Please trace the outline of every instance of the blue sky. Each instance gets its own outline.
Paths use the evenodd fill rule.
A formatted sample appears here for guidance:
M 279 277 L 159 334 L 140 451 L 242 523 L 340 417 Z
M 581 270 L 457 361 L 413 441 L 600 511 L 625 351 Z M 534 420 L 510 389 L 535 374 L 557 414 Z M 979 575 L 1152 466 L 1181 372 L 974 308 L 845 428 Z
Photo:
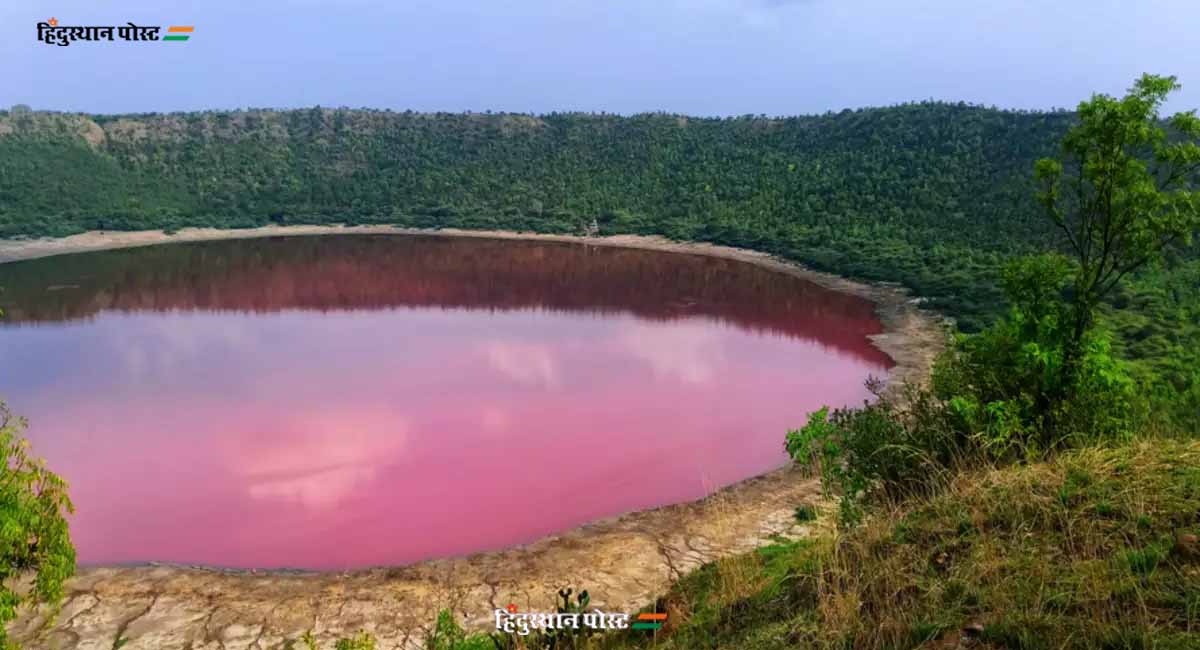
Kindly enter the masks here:
M 576 110 L 627 113 L 660 110 L 698 115 L 801 114 L 935 98 L 1017 108 L 1071 107 L 1095 90 L 1119 95 L 1143 70 L 1178 75 L 1185 86 L 1168 109 L 1200 108 L 1200 0 L 411 0 L 223 0 L 37 1 L 4 0 L 0 5 L 0 106 L 23 103 L 42 109 L 100 112 L 171 111 L 209 108 L 339 106 L 445 111 L 490 110 L 529 112 Z M 197 31 L 188 43 L 77 43 L 64 48 L 37 43 L 35 24 L 54 15 L 63 25 L 194 24 Z

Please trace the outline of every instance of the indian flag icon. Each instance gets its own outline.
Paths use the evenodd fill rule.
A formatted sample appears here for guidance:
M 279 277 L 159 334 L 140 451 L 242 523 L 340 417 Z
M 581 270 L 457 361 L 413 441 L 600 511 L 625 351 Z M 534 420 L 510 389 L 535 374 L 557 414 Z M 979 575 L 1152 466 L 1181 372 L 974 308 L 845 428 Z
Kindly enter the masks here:
M 637 616 L 637 622 L 633 623 L 632 629 L 651 630 L 656 630 L 660 629 L 667 618 L 667 614 L 663 613 L 642 613 Z
M 194 31 L 194 26 L 169 26 L 167 35 L 163 37 L 163 41 L 186 41 L 189 39 L 189 35 Z

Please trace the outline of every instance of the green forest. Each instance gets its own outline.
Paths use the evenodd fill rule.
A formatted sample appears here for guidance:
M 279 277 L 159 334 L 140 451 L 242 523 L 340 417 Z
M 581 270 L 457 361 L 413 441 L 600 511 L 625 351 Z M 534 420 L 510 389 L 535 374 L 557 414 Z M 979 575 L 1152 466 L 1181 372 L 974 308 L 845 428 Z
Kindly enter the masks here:
M 981 277 L 994 271 L 998 259 L 1039 242 L 1047 233 L 1032 194 L 1032 161 L 1053 153 L 1072 116 L 1066 113 L 1013 113 L 971 106 L 929 103 L 847 112 L 816 117 L 701 119 L 659 113 L 627 117 L 587 114 L 426 114 L 324 109 L 157 115 L 93 116 L 15 112 L 0 118 L 0 237 L 63 235 L 89 230 L 175 229 L 187 226 L 248 227 L 276 223 L 387 223 L 421 227 L 501 228 L 545 232 L 579 232 L 595 218 L 602 233 L 645 233 L 764 249 L 845 274 L 905 283 L 958 316 L 965 327 L 978 327 L 998 296 Z
M 90 230 L 177 229 L 190 226 L 247 227 L 275 224 L 390 224 L 426 228 L 455 227 L 580 234 L 594 222 L 602 234 L 637 233 L 755 248 L 823 270 L 861 279 L 901 283 L 968 332 L 981 330 L 1005 309 L 998 281 L 1003 259 L 1065 244 L 1037 206 L 1034 161 L 1057 153 L 1061 138 L 1078 118 L 1074 112 L 1016 112 L 970 105 L 927 102 L 798 117 L 697 118 L 678 115 L 423 113 L 323 108 L 125 115 L 89 115 L 36 112 L 21 106 L 0 114 L 0 237 L 62 236 Z M 1143 269 L 1104 302 L 1104 323 L 1119 334 L 1114 344 L 1164 403 L 1185 414 L 1200 410 L 1200 381 L 1195 370 L 1200 351 L 1200 265 L 1183 249 L 1170 251 L 1164 263 Z

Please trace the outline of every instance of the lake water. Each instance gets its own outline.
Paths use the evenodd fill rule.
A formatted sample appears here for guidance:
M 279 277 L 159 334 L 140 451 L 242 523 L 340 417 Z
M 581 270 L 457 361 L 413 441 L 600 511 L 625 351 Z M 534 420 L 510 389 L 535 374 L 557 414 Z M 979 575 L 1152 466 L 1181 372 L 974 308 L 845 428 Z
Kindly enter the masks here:
M 69 481 L 77 510 L 71 525 L 81 564 L 165 561 L 236 567 L 346 568 L 405 563 L 506 547 L 603 517 L 697 498 L 785 464 L 784 436 L 819 406 L 857 404 L 868 396 L 863 380 L 885 375 L 892 362 L 866 339 L 882 330 L 869 302 L 741 262 L 709 257 L 571 244 L 455 238 L 356 235 L 235 240 L 89 253 L 0 265 L 0 397 L 29 420 L 34 450 Z

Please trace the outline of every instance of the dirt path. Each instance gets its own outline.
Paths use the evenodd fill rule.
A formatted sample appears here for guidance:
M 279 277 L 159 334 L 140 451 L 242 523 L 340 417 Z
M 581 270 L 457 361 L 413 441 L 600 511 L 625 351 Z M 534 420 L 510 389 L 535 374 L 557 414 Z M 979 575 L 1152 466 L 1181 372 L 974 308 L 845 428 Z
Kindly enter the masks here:
M 175 566 L 82 569 L 69 583 L 62 612 L 50 619 L 45 611 L 25 613 L 9 629 L 27 649 L 56 648 L 111 649 L 117 636 L 128 639 L 125 650 L 273 650 L 311 629 L 326 648 L 335 639 L 364 629 L 376 635 L 380 649 L 416 648 L 440 608 L 451 608 L 469 629 L 487 629 L 494 607 L 514 603 L 526 611 L 552 611 L 556 591 L 563 586 L 589 589 L 593 605 L 611 612 L 630 611 L 649 603 L 678 577 L 703 563 L 763 545 L 775 536 L 800 538 L 813 532 L 793 519 L 795 506 L 819 501 L 816 482 L 789 468 L 745 481 L 698 502 L 665 507 L 592 523 L 520 548 L 395 568 L 345 573 L 258 573 Z M 802 268 L 753 251 L 703 244 L 679 243 L 656 237 L 618 236 L 600 238 L 447 230 L 433 232 L 381 227 L 296 226 L 244 230 L 188 229 L 171 236 L 155 231 L 124 233 L 88 233 L 55 240 L 0 241 L 0 262 L 79 252 L 176 242 L 248 237 L 342 233 L 414 234 L 565 241 L 711 255 L 743 260 L 872 300 L 886 329 L 872 341 L 897 363 L 889 380 L 924 378 L 944 339 L 940 319 L 922 310 L 898 287 L 866 285 Z

